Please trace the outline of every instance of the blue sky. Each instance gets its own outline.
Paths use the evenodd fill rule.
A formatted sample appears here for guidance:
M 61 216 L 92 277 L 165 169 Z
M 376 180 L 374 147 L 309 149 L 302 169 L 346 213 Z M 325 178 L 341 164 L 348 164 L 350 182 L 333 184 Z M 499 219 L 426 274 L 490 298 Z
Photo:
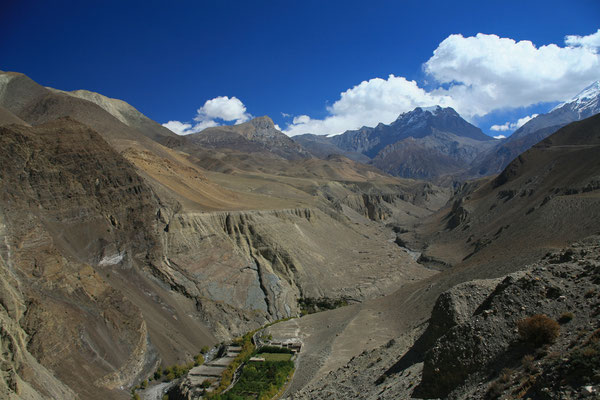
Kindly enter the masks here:
M 124 100 L 158 122 L 178 121 L 186 132 L 215 124 L 241 122 L 252 116 L 270 115 L 281 128 L 293 132 L 333 133 L 357 125 L 373 125 L 375 121 L 391 122 L 395 115 L 431 101 L 452 106 L 491 135 L 510 131 L 490 131 L 492 125 L 514 124 L 519 118 L 546 111 L 559 101 L 568 98 L 600 76 L 595 34 L 600 27 L 600 4 L 597 0 L 553 1 L 450 2 L 446 1 L 214 1 L 9 1 L 0 15 L 0 69 L 23 72 L 39 83 L 64 90 L 86 89 Z M 503 66 L 503 60 L 525 59 L 529 61 Z M 576 36 L 567 46 L 564 38 L 569 34 Z M 519 41 L 532 41 L 528 47 Z

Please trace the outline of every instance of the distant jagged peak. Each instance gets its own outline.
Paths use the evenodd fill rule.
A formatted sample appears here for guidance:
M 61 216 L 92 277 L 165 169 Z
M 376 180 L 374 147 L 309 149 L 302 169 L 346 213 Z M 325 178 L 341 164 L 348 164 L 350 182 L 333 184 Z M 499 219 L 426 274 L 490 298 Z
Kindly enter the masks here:
M 248 138 L 270 138 L 274 137 L 287 136 L 278 129 L 271 118 L 267 116 L 260 116 L 241 124 L 230 126 L 230 129 Z
M 461 118 L 459 114 L 451 107 L 442 107 L 439 105 L 432 105 L 434 106 L 420 107 L 422 106 L 417 107 L 411 111 L 405 112 L 398 116 L 397 120 L 401 120 L 407 117 L 412 117 L 420 115 L 424 115 L 425 116 L 429 115 L 434 116 L 443 115 L 457 117 Z

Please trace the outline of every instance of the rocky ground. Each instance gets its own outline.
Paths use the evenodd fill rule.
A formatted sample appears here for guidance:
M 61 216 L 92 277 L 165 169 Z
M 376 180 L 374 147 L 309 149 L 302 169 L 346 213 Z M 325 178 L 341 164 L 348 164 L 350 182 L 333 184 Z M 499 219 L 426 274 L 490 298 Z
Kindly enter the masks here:
M 322 377 L 300 391 L 292 394 L 291 399 L 335 399 L 350 398 L 373 399 L 424 398 L 476 399 L 509 398 L 553 399 L 600 397 L 600 236 L 593 236 L 574 244 L 563 251 L 552 253 L 523 270 L 499 279 L 474 281 L 461 284 L 439 296 L 426 329 L 420 325 L 413 330 L 414 344 L 406 351 L 406 342 L 412 338 L 410 334 L 394 340 L 372 351 L 366 351 L 354 358 L 346 365 Z M 558 337 L 546 343 L 523 339 L 518 321 L 540 314 L 548 317 L 558 328 Z

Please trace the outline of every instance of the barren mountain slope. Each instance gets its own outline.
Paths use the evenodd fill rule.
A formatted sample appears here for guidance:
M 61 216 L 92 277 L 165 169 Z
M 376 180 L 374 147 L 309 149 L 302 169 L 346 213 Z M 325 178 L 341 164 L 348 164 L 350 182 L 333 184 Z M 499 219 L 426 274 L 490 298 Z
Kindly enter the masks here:
M 27 125 L 27 123 L 23 121 L 5 108 L 0 106 L 0 125 L 17 124 L 23 125 Z
M 155 218 L 158 200 L 129 163 L 121 157 L 94 131 L 70 119 L 63 119 L 32 128 L 13 125 L 1 128 L 2 154 L 2 264 L 5 288 L 2 292 L 3 313 L 11 319 L 9 336 L 15 345 L 7 348 L 13 353 L 32 354 L 47 370 L 36 365 L 32 357 L 8 357 L 14 372 L 24 381 L 22 395 L 31 384 L 41 396 L 59 398 L 58 391 L 66 391 L 56 378 L 84 398 L 126 398 L 123 393 L 115 390 L 129 383 L 140 374 L 151 370 L 159 359 L 155 346 L 176 347 L 182 352 L 191 352 L 214 338 L 197 319 L 188 317 L 184 299 L 167 313 L 164 307 L 173 302 L 161 287 L 139 271 L 142 266 L 159 257 L 161 251 Z M 177 329 L 178 322 L 161 323 L 159 318 L 168 321 L 177 314 L 181 325 L 188 323 L 188 328 L 169 335 L 169 330 Z
M 434 274 L 394 243 L 394 233 L 380 222 L 391 221 L 411 225 L 441 206 L 448 198 L 448 192 L 421 182 L 399 180 L 342 157 L 320 160 L 305 158 L 290 161 L 278 156 L 263 158 L 238 152 L 230 170 L 208 171 L 201 166 L 219 161 L 197 146 L 193 155 L 173 150 L 151 140 L 144 132 L 123 122 L 93 102 L 40 87 L 22 74 L 0 73 L 0 101 L 7 121 L 21 124 L 2 127 L 3 152 L 1 185 L 3 230 L 2 269 L 2 318 L 10 327 L 6 358 L 12 367 L 1 377 L 10 396 L 69 398 L 125 398 L 129 389 L 146 377 L 157 364 L 186 363 L 203 346 L 238 335 L 277 318 L 297 315 L 299 298 L 342 297 L 355 302 L 387 294 L 398 287 Z M 249 171 L 235 164 L 245 158 L 258 162 L 258 169 Z M 34 126 L 23 125 L 13 114 Z
M 150 119 L 129 104 L 121 100 L 107 97 L 97 93 L 85 90 L 78 90 L 69 92 L 65 92 L 52 89 L 54 91 L 64 93 L 71 96 L 87 100 L 96 104 L 119 120 L 120 122 L 141 132 L 146 136 L 162 144 L 169 146 L 182 142 L 184 139 L 158 123 Z
M 491 257 L 503 257 L 507 249 L 511 249 L 510 253 L 519 255 L 535 251 L 540 255 L 548 245 L 563 245 L 592 233 L 599 221 L 598 192 L 600 185 L 600 115 L 573 123 L 555 133 L 515 159 L 497 177 L 465 187 L 465 192 L 448 209 L 439 211 L 431 220 L 421 228 L 418 234 L 427 237 L 427 246 L 422 248 L 427 255 L 445 260 L 452 264 L 473 258 L 478 263 L 490 262 Z M 437 232 L 440 225 L 445 226 L 446 232 Z M 410 241 L 411 234 L 407 234 L 406 239 Z M 446 250 L 452 248 L 452 254 Z

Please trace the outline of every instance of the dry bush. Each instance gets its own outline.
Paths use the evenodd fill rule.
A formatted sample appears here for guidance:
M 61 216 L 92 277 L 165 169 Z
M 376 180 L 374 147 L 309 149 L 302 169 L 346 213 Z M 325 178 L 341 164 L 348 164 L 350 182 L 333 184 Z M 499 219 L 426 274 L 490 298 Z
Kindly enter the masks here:
M 553 343 L 557 339 L 560 329 L 559 323 L 543 314 L 537 314 L 517 322 L 518 332 L 522 340 L 535 347 L 539 347 L 545 344 Z
M 526 354 L 522 359 L 521 362 L 524 369 L 528 372 L 532 372 L 536 369 L 534 361 L 534 356 L 530 354 Z

